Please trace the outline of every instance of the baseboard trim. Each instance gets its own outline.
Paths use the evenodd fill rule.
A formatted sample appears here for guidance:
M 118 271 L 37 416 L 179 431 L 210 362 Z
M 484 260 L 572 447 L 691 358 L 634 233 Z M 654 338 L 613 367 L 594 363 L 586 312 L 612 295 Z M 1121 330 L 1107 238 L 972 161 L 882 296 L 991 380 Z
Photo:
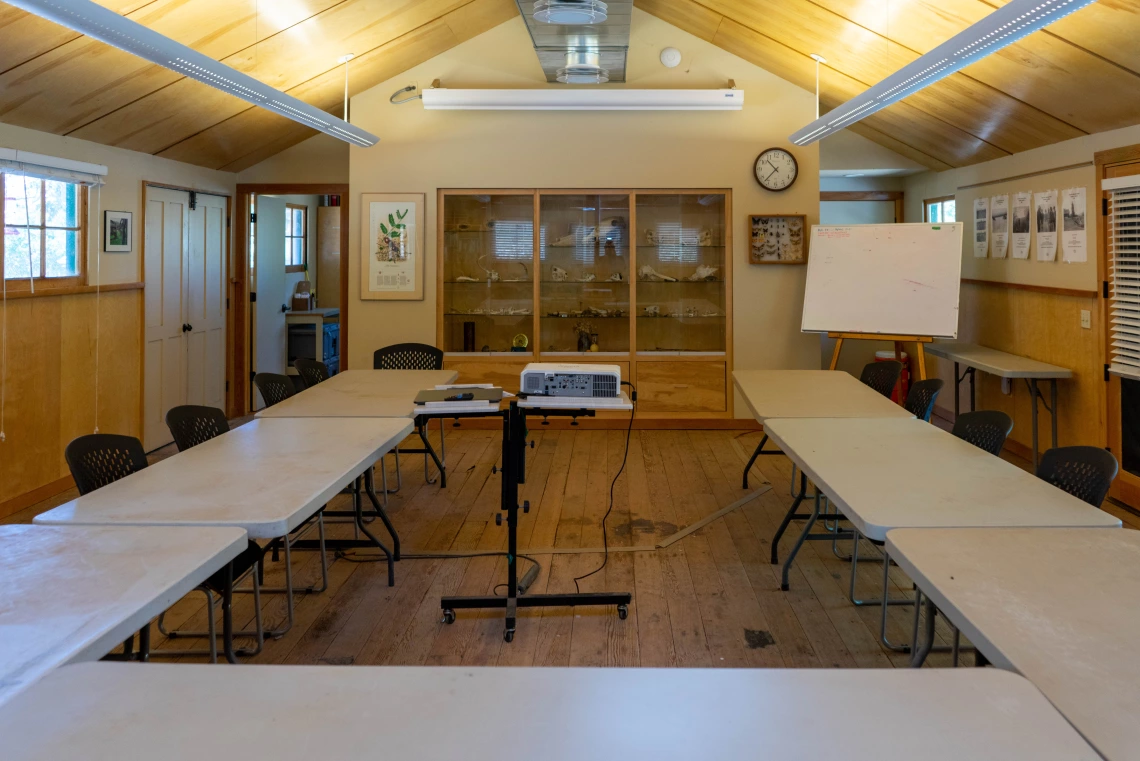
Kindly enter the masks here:
M 51 482 L 26 493 L 0 503 L 0 518 L 4 518 L 74 487 L 74 479 L 69 475 Z

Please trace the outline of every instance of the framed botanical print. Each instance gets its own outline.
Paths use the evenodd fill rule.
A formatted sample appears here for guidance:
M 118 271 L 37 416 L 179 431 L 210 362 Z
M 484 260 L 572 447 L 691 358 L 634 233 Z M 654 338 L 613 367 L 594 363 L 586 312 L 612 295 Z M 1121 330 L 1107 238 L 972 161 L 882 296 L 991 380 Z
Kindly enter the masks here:
M 808 256 L 808 231 L 806 223 L 806 215 L 749 215 L 750 232 L 750 246 L 749 261 L 753 264 L 790 264 L 801 265 L 806 264 Z
M 133 227 L 133 212 L 104 210 L 104 251 L 110 253 L 127 253 L 132 251 Z
M 424 231 L 425 195 L 421 193 L 363 193 L 362 197 L 361 264 L 361 300 L 424 300 L 424 264 L 425 254 Z

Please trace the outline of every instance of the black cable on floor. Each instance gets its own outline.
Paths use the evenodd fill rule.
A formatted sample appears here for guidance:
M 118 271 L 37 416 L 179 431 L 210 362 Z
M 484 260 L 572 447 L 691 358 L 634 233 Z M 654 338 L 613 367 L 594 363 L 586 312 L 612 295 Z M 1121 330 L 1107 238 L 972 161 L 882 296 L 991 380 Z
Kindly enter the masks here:
M 597 568 L 590 572 L 574 579 L 576 591 L 580 593 L 579 581 L 596 574 L 604 569 L 608 562 L 608 541 L 606 524 L 614 505 L 614 490 L 617 481 L 623 472 L 627 462 L 632 428 L 636 407 L 637 395 L 636 388 L 627 380 L 620 383 L 631 388 L 631 399 L 632 405 L 629 422 L 627 429 L 627 435 L 622 463 L 611 484 L 609 492 L 609 506 L 601 522 L 603 534 L 603 543 L 604 553 L 602 562 Z

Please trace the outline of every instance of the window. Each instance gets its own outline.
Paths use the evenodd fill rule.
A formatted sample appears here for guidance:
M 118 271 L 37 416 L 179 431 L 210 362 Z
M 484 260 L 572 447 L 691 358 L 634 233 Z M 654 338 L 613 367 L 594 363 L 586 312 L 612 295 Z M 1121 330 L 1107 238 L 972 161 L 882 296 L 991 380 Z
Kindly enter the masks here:
M 285 240 L 285 254 L 286 272 L 304 272 L 307 267 L 307 206 L 301 205 L 287 204 L 285 214 L 286 227 Z
M 929 199 L 924 202 L 924 217 L 926 222 L 931 223 L 948 223 L 956 221 L 956 202 L 954 196 L 940 197 L 942 198 Z
M 54 285 L 82 282 L 86 256 L 86 188 L 78 184 L 55 180 L 46 180 L 15 174 L 0 174 L 3 190 L 0 206 L 3 212 L 4 233 L 0 251 L 5 279 L 13 280 L 17 288 L 20 281 L 36 280 L 49 281 Z

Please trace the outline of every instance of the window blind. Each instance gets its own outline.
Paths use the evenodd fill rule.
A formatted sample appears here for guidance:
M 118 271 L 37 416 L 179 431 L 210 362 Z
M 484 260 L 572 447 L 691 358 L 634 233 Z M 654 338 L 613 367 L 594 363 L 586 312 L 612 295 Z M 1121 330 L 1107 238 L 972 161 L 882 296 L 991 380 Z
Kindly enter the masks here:
M 1120 375 L 1140 379 L 1140 175 L 1105 181 L 1102 186 L 1109 194 L 1109 210 L 1107 237 L 1110 273 L 1111 372 Z
M 0 172 L 48 180 L 56 180 L 91 186 L 102 185 L 108 170 L 106 166 L 80 161 L 65 159 L 6 148 L 0 148 Z

